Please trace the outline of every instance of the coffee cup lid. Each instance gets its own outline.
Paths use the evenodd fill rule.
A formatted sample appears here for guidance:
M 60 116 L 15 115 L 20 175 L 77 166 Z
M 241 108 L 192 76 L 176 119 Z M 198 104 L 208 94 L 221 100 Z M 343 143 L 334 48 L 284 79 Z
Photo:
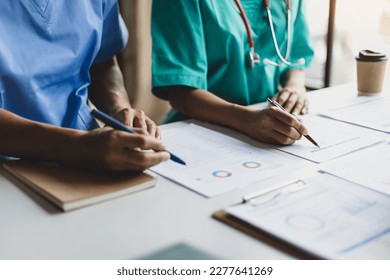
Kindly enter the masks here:
M 378 61 L 384 61 L 388 59 L 386 55 L 386 54 L 383 53 L 370 50 L 361 50 L 356 58 L 357 60 L 364 61 L 369 61 L 373 62 Z

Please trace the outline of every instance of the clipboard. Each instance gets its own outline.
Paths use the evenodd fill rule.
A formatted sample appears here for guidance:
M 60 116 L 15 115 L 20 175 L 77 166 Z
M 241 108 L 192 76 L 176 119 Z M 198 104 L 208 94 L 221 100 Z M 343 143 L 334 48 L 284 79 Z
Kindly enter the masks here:
M 299 182 L 307 184 L 307 187 L 297 188 L 293 191 L 286 189 L 279 189 L 266 193 L 266 197 L 253 195 L 239 203 L 214 212 L 212 217 L 278 249 L 286 252 L 300 259 L 390 259 L 390 250 L 386 249 L 390 246 L 390 197 L 326 173 L 318 173 L 306 180 L 297 180 L 293 185 Z
M 238 219 L 223 210 L 219 210 L 213 213 L 212 217 L 246 234 L 251 236 L 260 241 L 268 244 L 280 250 L 285 252 L 290 255 L 294 256 L 296 258 L 304 260 L 317 260 L 322 258 L 310 252 L 304 250 L 294 245 L 272 235 Z
M 221 209 L 213 213 L 212 217 L 217 220 L 226 224 L 246 234 L 251 236 L 260 241 L 268 244 L 299 259 L 308 260 L 313 260 L 324 259 L 320 257 L 295 245 L 273 235 L 268 232 L 258 228 L 235 217 L 227 212 L 223 209 Z M 243 201 L 240 203 L 247 203 L 251 200 L 272 192 L 277 191 L 282 188 L 287 187 L 292 184 L 295 184 L 299 182 L 304 182 L 301 180 L 294 180 L 288 183 L 284 183 L 277 185 L 265 190 L 261 190 L 243 197 Z

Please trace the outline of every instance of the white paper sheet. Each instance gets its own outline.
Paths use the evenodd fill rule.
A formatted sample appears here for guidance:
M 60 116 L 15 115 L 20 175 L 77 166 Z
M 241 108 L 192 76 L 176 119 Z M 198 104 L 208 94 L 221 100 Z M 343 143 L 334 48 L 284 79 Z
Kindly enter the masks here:
M 321 173 L 304 181 L 306 186 L 295 186 L 274 192 L 252 201 L 225 209 L 228 213 L 252 225 L 318 256 L 323 258 L 334 259 L 390 259 L 390 197 L 333 176 Z
M 384 133 L 379 132 L 333 120 L 327 118 L 311 115 L 301 116 L 300 118 L 308 129 L 309 131 L 309 135 L 319 144 L 320 148 L 315 146 L 305 138 L 303 137 L 292 145 L 288 146 L 274 146 L 278 149 L 283 151 L 312 161 L 318 163 L 324 162 L 341 156 L 363 148 L 367 147 L 384 140 L 388 136 Z
M 390 133 L 390 96 L 382 96 L 380 97 L 360 97 L 350 102 L 350 103 L 339 108 L 335 108 L 326 112 L 322 113 L 321 115 L 357 125 L 358 125 L 377 130 L 384 132 Z
M 267 150 L 254 146 L 218 132 L 193 124 L 189 124 L 184 127 L 176 128 L 172 128 L 164 131 L 163 135 L 163 139 L 168 150 L 183 159 L 188 165 L 181 165 L 172 161 L 168 161 L 151 168 L 151 170 L 184 186 L 207 197 L 214 196 L 238 188 L 255 183 L 278 174 L 284 174 L 304 166 L 304 162 L 291 159 L 282 155 L 273 152 L 271 148 Z
M 379 144 L 371 148 L 333 162 L 322 169 L 325 171 L 345 179 L 365 186 L 388 195 L 390 195 L 390 143 L 386 143 L 381 145 Z

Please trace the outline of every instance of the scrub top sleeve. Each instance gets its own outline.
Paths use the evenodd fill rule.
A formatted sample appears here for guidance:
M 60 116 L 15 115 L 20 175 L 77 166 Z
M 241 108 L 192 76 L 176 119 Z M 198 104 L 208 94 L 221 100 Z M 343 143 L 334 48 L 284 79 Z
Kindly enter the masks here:
M 306 16 L 305 1 L 301 0 L 299 4 L 298 12 L 295 20 L 293 24 L 292 44 L 291 57 L 290 61 L 296 61 L 301 58 L 304 58 L 306 63 L 301 66 L 290 67 L 289 69 L 296 68 L 304 68 L 309 67 L 314 56 L 314 52 L 312 44 L 311 37 L 308 25 Z
M 200 0 L 154 0 L 152 8 L 152 38 L 153 42 L 152 53 L 152 77 L 153 93 L 160 98 L 166 99 L 167 97 L 163 87 L 179 85 L 203 89 L 207 89 L 207 62 Z
M 98 63 L 109 59 L 121 52 L 125 47 L 127 43 L 128 39 L 128 32 L 124 22 L 119 12 L 119 8 L 117 0 L 107 0 L 104 9 L 104 18 L 102 36 L 100 49 L 96 57 L 94 62 Z

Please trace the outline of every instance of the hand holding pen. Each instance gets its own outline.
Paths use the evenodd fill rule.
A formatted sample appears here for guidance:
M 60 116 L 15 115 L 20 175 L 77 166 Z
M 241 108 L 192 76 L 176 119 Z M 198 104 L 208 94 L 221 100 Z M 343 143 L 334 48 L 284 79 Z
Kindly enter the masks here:
M 274 106 L 280 109 L 285 112 L 287 112 L 280 104 L 275 101 L 270 99 L 271 98 L 267 98 L 267 102 L 272 106 Z M 303 136 L 307 139 L 313 144 L 319 148 L 320 148 L 320 147 L 314 139 L 307 133 L 303 133 Z
M 137 135 L 138 133 L 120 122 L 108 115 L 96 109 L 93 109 L 91 113 L 95 118 L 101 121 L 107 125 L 112 127 L 112 128 L 126 132 Z M 172 153 L 164 150 L 170 154 L 170 159 L 173 161 L 183 165 L 187 164 L 181 159 L 177 156 Z

